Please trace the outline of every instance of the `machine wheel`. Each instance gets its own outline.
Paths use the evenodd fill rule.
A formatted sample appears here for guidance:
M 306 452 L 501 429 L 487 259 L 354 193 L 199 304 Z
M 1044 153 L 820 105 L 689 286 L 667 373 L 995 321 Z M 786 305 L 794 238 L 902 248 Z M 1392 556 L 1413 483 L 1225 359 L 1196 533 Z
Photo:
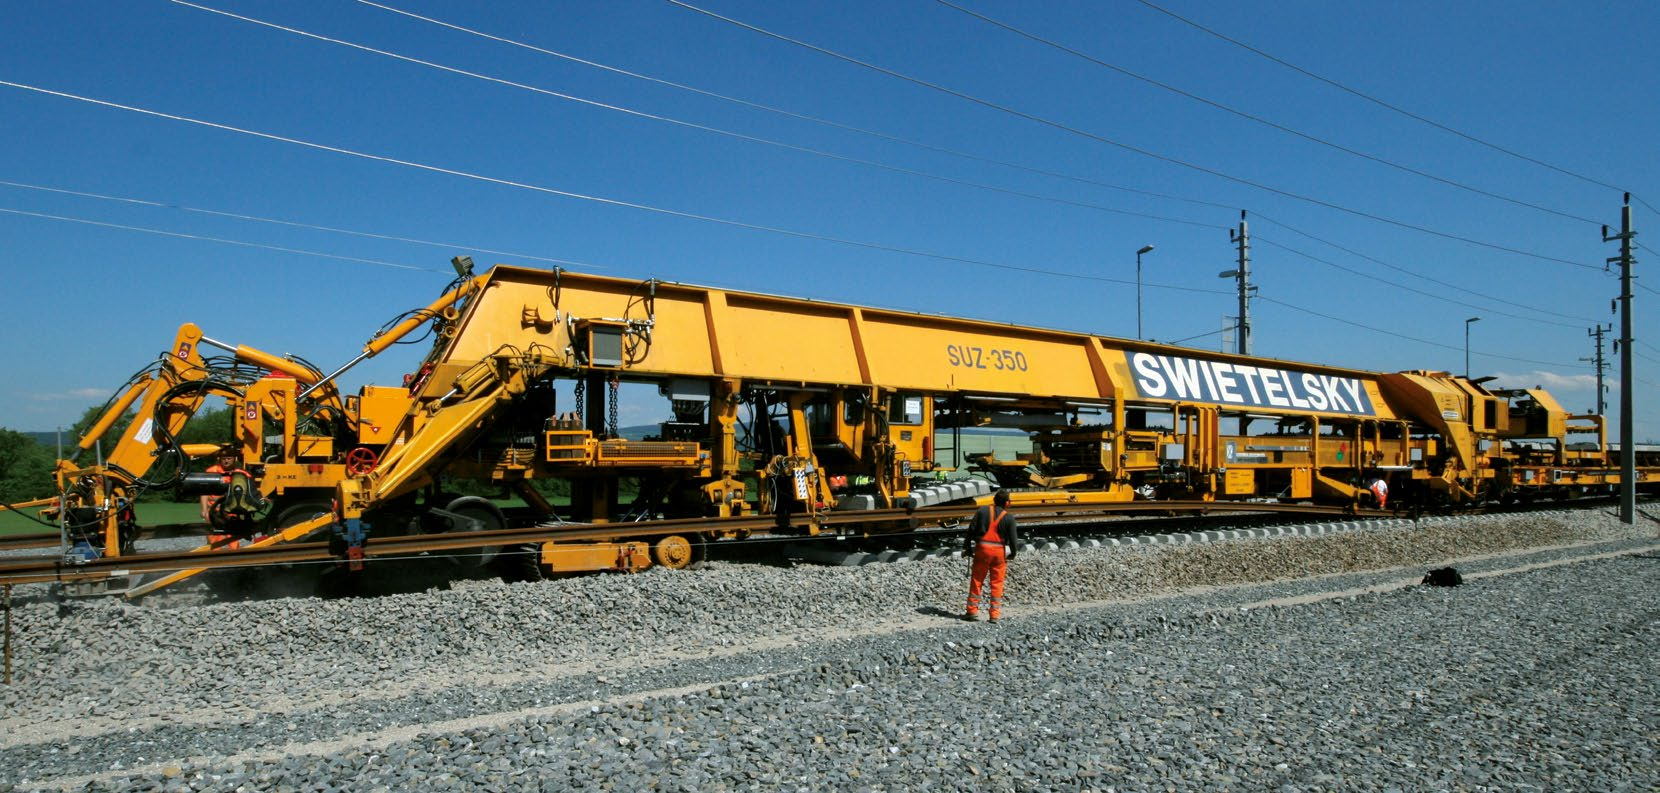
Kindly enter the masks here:
M 500 578 L 507 583 L 525 583 L 542 581 L 544 577 L 540 562 L 540 547 L 535 544 L 521 544 L 517 545 L 504 546 L 495 561 L 495 568 Z
M 226 595 L 248 598 L 264 597 L 283 590 L 282 582 L 300 576 L 309 576 L 290 565 L 280 565 L 276 567 L 235 567 L 214 571 L 212 580 Z M 284 529 L 331 512 L 331 503 L 314 499 L 295 502 L 272 511 L 272 516 L 262 527 L 255 530 L 255 534 L 275 534 Z
M 276 517 L 271 522 L 267 533 L 276 533 L 284 529 L 321 515 L 330 513 L 333 507 L 328 501 L 315 500 L 304 501 L 285 507 L 276 513 Z
M 480 522 L 480 531 L 492 531 L 506 528 L 505 516 L 488 500 L 474 495 L 456 499 L 447 506 L 445 510 Z M 502 546 L 481 546 L 481 547 L 457 549 L 453 551 L 443 552 L 460 570 L 471 572 L 489 569 L 502 550 Z
M 652 545 L 651 554 L 654 564 L 670 569 L 694 569 L 700 565 L 705 555 L 701 544 L 696 542 L 696 538 L 685 535 L 676 534 L 657 538 Z

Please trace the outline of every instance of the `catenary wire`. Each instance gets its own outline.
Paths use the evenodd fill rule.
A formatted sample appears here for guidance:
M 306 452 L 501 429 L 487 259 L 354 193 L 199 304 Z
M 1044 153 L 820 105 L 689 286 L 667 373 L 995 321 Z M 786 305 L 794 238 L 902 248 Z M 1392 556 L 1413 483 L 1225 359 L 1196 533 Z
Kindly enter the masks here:
M 790 117 L 802 119 L 868 135 L 873 135 L 880 138 L 902 142 L 936 151 L 942 151 L 939 147 L 935 147 L 927 144 L 921 144 L 887 135 L 841 124 L 837 122 L 827 121 L 809 116 L 805 116 L 789 111 L 779 109 L 764 105 L 730 97 L 720 94 L 677 83 L 648 76 L 583 59 L 550 50 L 510 39 L 485 33 L 461 26 L 412 13 L 368 0 L 356 0 L 361 4 L 388 11 L 397 14 L 468 34 L 545 54 L 555 57 L 635 78 L 669 86 L 718 99 L 742 105 L 785 115 Z M 1149 79 L 1112 65 L 1103 63 L 1102 65 L 1118 70 L 1136 78 L 1141 79 L 1183 94 L 1188 95 L 1180 90 Z M 984 19 L 989 22 L 1004 27 L 1009 27 L 976 13 L 952 4 L 943 0 L 938 0 L 943 4 L 967 14 Z M 1355 272 L 1344 268 L 1340 265 L 1336 265 L 1324 260 L 1290 248 L 1286 248 L 1287 250 L 1319 262 L 1329 264 L 1340 269 L 1344 269 L 1349 272 Z M 1419 294 L 1424 294 L 1438 299 L 1447 300 L 1446 298 L 1406 287 L 1400 287 Z M 943 150 L 947 153 L 955 154 L 976 159 L 984 160 L 984 158 L 979 158 L 974 156 L 948 150 Z M 1214 202 L 1195 202 L 1217 207 L 1228 208 L 1226 205 L 1218 204 Z M 1043 200 L 1051 200 L 1047 196 L 1030 196 L 1027 194 L 1017 192 L 1018 195 L 1025 195 Z M 1056 174 L 1052 172 L 1037 171 L 1046 175 L 1059 176 L 1066 176 L 1061 174 Z M 1579 218 L 1569 215 L 1569 217 L 1589 223 L 1596 222 L 1583 218 Z M 1023 167 L 997 161 L 991 161 L 998 164 L 1007 165 L 1011 167 Z M 1022 31 L 1014 31 L 1024 35 L 1036 39 L 1036 37 Z M 1472 304 L 1457 302 L 1459 301 L 1447 301 L 1461 305 L 1472 306 Z M 1522 319 L 1530 319 L 1530 318 L 1507 314 L 1506 316 L 1510 316 Z M 1201 97 L 1192 97 L 1200 101 L 1211 103 Z M 1002 191 L 1002 188 L 988 187 L 986 189 Z M 1536 309 L 1529 307 L 1531 310 L 1540 311 L 1543 313 L 1554 313 L 1544 311 L 1540 309 Z M 1161 197 L 1176 198 L 1163 194 L 1154 194 Z M 1550 324 L 1562 324 L 1560 323 L 1553 323 L 1546 320 L 1538 320 Z M 1089 58 L 1089 56 L 1078 53 L 1074 53 L 1085 58 Z M 1116 211 L 1110 208 L 1100 208 L 1106 211 Z M 877 162 L 876 167 L 887 167 Z M 1060 46 L 1044 40 L 1046 44 L 1049 43 L 1053 46 Z M 934 175 L 928 174 L 920 174 L 924 176 L 932 177 Z M 1077 203 L 1063 200 L 1062 198 L 1062 203 Z M 1418 275 L 1409 271 L 1401 270 L 1414 275 Z M 1547 211 L 1552 211 L 1547 208 L 1538 207 Z M 1239 112 L 1223 107 L 1231 112 Z M 1208 225 L 1194 223 L 1188 222 L 1194 225 Z M 1469 292 L 1472 290 L 1460 290 Z M 188 6 L 193 4 L 184 3 Z M 949 179 L 949 181 L 959 181 Z M 1163 218 L 1169 220 L 1175 220 L 1173 219 Z M 834 157 L 835 155 L 827 155 Z M 1420 275 L 1417 277 L 1425 277 Z
M 708 128 L 702 125 L 686 124 L 695 128 L 733 136 L 823 156 L 846 160 L 914 175 L 938 179 L 959 184 L 1041 200 L 1046 200 L 1110 212 L 1140 216 L 1203 227 L 1220 228 L 1216 226 L 1177 219 L 1150 215 L 1085 203 L 1009 190 L 995 186 L 981 185 L 941 176 L 854 159 L 766 140 L 758 139 L 746 135 Z M 568 99 L 611 109 L 618 109 L 613 106 L 573 97 L 528 86 L 472 73 L 356 44 L 318 35 L 288 27 L 221 11 L 181 0 L 173 0 L 177 4 L 198 9 L 300 35 L 328 42 L 334 43 L 447 71 L 488 80 Z M 685 124 L 679 121 L 622 109 L 625 112 L 674 123 Z M 387 8 L 373 3 L 364 3 L 380 8 Z M 445 23 L 435 23 L 451 27 Z
M 5 186 L 124 203 L 183 211 L 221 217 L 376 239 L 498 255 L 557 264 L 602 269 L 607 269 L 602 265 L 471 246 L 324 226 L 252 215 L 207 209 L 130 197 L 116 196 L 2 180 L 0 186 Z
M 368 0 L 355 0 L 361 4 L 470 35 L 539 53 L 620 75 L 692 93 L 709 98 L 790 118 L 972 161 L 1000 166 L 1028 173 L 1134 194 L 1203 206 L 1238 211 L 1238 206 L 1116 184 L 971 153 L 886 133 L 736 97 L 582 58 L 513 39 L 481 31 Z
M 627 115 L 838 161 L 1002 194 L 1122 215 L 1213 229 L 1226 228 L 1218 225 L 1130 210 L 1070 199 L 1027 192 L 825 151 L 647 112 L 453 67 L 303 30 L 213 8 L 182 0 L 170 0 L 173 4 L 203 11 L 297 35 L 370 53 L 450 73 Z
M 1162 342 L 1174 345 L 1179 345 L 1192 340 L 1221 334 L 1230 329 L 1224 328 L 1213 331 L 1184 338 L 1169 342 Z
M 1226 204 L 1109 183 L 956 150 L 764 104 L 621 68 L 478 30 L 369 0 L 355 0 L 360 4 L 449 29 L 613 73 L 693 93 L 742 106 L 944 154 L 1094 186 L 1202 206 L 1229 209 L 1239 209 Z M 1632 198 L 1660 217 L 1660 211 L 1640 196 L 1633 194 Z
M 1588 269 L 1599 269 L 1593 265 L 1497 244 L 1413 224 L 1282 189 L 1108 138 L 1050 119 L 1020 110 L 862 60 L 695 6 L 680 0 L 665 0 L 671 4 L 709 17 L 716 20 L 907 82 L 1003 113 L 1140 155 L 1284 197 L 1417 232 L 1516 255 Z
M 1268 245 L 1288 252 L 1295 255 L 1342 271 L 1368 280 L 1375 284 L 1380 284 L 1451 304 L 1479 310 L 1489 313 L 1520 320 L 1568 328 L 1579 329 L 1583 324 L 1562 322 L 1510 313 L 1477 304 L 1454 299 L 1428 291 L 1377 278 L 1373 275 L 1348 267 L 1280 243 L 1255 233 L 1251 238 L 1252 242 Z
M 1379 328 L 1304 307 L 1259 294 L 1255 299 L 1278 305 L 1325 319 L 1359 328 L 1376 333 L 1453 351 L 1464 351 L 1462 346 L 1450 345 Z M 1516 357 L 1478 351 L 1473 354 L 1498 359 L 1564 368 L 1577 369 L 1588 368 L 1581 365 Z
M 1340 152 L 1475 194 L 1594 226 L 1601 226 L 1599 221 L 1486 190 L 1356 149 L 1304 132 L 1191 92 L 1097 58 L 1074 48 L 945 0 L 935 0 L 939 4 L 1029 40 L 1052 48 L 1128 77 L 1247 120 Z
M 513 188 L 685 219 L 864 249 L 1003 270 L 1086 281 L 1133 285 L 1132 280 L 1065 272 L 918 250 L 724 218 L 543 186 L 313 142 L 79 95 L 1 79 L 0 85 L 119 110 L 221 130 L 342 155 Z M 1206 294 L 1228 294 L 1219 290 L 1147 283 L 1148 287 Z
M 152 228 L 104 222 L 81 218 L 0 207 L 0 213 L 75 223 L 107 228 L 145 233 L 176 238 L 210 242 L 309 256 L 409 270 L 432 272 L 439 272 L 431 268 L 392 262 L 331 254 L 314 251 L 200 235 L 166 231 Z
M 1136 0 L 1151 9 L 1296 72 L 1394 112 L 1469 141 L 1510 156 L 1595 185 L 1616 190 L 1621 189 L 1606 182 L 1549 163 L 1498 145 L 1409 111 L 1339 82 L 1313 72 L 1156 5 L 1148 0 Z
M 1430 282 L 1449 289 L 1484 298 L 1492 301 L 1535 312 L 1574 320 L 1579 323 L 1591 321 L 1574 315 L 1557 312 L 1488 295 L 1469 288 L 1459 286 L 1377 258 L 1322 238 L 1255 211 L 1254 217 L 1285 229 L 1290 232 L 1311 240 L 1328 246 L 1394 271 Z

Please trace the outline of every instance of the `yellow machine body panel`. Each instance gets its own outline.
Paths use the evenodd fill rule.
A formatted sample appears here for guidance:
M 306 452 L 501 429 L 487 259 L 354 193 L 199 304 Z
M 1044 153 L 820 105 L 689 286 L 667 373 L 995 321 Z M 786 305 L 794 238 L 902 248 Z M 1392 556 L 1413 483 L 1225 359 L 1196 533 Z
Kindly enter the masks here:
M 1256 489 L 1256 473 L 1254 469 L 1234 467 L 1227 469 L 1224 480 L 1224 493 L 1230 495 L 1248 495 L 1254 493 Z
M 406 388 L 365 385 L 357 398 L 359 420 L 358 439 L 360 443 L 373 444 L 384 444 L 390 439 L 391 432 L 409 409 L 413 401 Z
M 852 312 L 857 333 L 853 340 L 862 343 L 870 381 L 902 389 L 938 392 L 959 391 L 982 394 L 1071 398 L 1097 400 L 1111 396 L 1112 383 L 1106 378 L 1101 341 L 1088 335 L 1036 331 L 988 323 L 978 323 L 857 308 Z
M 525 351 L 539 344 L 560 352 L 578 343 L 577 321 L 647 319 L 642 282 L 635 281 L 498 266 L 487 275 L 481 292 L 459 323 L 454 336 L 440 361 L 464 364 L 484 359 L 507 345 Z M 715 357 L 709 330 L 709 311 L 702 299 L 703 290 L 670 290 L 660 285 L 650 313 L 654 324 L 646 358 L 611 367 L 660 374 L 716 372 Z
M 962 391 L 1100 400 L 1112 394 L 1105 367 L 1106 346 L 1092 336 L 674 284 L 651 284 L 649 343 L 636 339 L 625 343 L 620 368 L 637 374 L 739 378 L 744 380 L 846 385 L 878 385 L 885 388 L 931 392 Z M 552 273 L 498 265 L 487 280 L 475 310 L 469 312 L 442 360 L 449 362 L 477 361 L 507 344 L 522 349 L 538 344 L 559 348 L 581 344 L 584 324 L 647 320 L 646 286 L 638 282 L 569 273 Z
M 629 333 L 617 368 L 640 374 L 720 377 L 783 382 L 876 386 L 933 393 L 960 392 L 1102 401 L 1117 397 L 1267 409 L 1282 412 L 1395 419 L 1380 396 L 1376 373 L 1231 355 L 1073 333 L 660 282 L 640 282 L 598 276 L 498 266 L 487 275 L 475 308 L 467 313 L 441 360 L 459 363 L 477 361 L 508 345 L 518 348 L 580 346 L 583 324 L 649 322 L 648 334 Z
M 1471 391 L 1449 375 L 1431 372 L 1405 372 L 1383 375 L 1381 380 L 1390 402 L 1398 406 L 1404 416 L 1436 430 L 1448 443 L 1450 452 L 1468 468 L 1473 468 L 1479 439 L 1474 426 L 1490 426 L 1491 422 L 1482 422 L 1483 407 L 1496 404 L 1496 400 L 1473 398 Z

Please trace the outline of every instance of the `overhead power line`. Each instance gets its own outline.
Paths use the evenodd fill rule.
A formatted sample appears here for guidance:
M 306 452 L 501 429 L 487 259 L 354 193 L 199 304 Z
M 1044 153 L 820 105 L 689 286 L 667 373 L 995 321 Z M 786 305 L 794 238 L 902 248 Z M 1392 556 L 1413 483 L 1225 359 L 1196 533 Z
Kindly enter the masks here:
M 1376 333 L 1444 349 L 1461 352 L 1464 348 L 1460 346 L 1452 345 L 1390 331 L 1300 306 L 1258 294 L 1256 299 L 1282 306 L 1328 320 L 1352 326 Z M 1522 358 L 1475 351 L 1475 354 L 1498 359 L 1563 368 L 1586 368 L 1581 365 Z
M 1337 81 L 1313 72 L 1166 9 L 1146 0 L 1138 0 L 1142 5 L 1201 31 L 1303 75 L 1399 114 L 1495 151 L 1595 185 L 1615 190 L 1621 189 L 1611 184 L 1512 150 L 1407 110 Z
M 46 219 L 197 241 L 202 241 L 402 269 L 431 272 L 439 272 L 435 269 L 379 260 L 361 258 L 211 236 L 183 233 L 126 224 L 118 224 L 75 217 L 0 207 L 0 214 Z M 1351 325 L 1382 334 L 1450 349 L 1462 349 L 1354 322 L 1329 315 L 1292 303 L 1259 296 L 1259 298 L 1302 312 Z M 1198 289 L 1166 284 L 1144 283 L 1146 287 L 1207 294 L 1226 295 L 1231 293 L 1224 290 Z M 158 206 L 167 206 L 158 203 L 57 190 L 52 191 Z M 1084 279 L 1129 285 L 1136 282 L 1127 280 L 1086 276 L 1070 276 Z M 1486 353 L 1480 353 L 1492 357 L 1531 363 L 1554 365 L 1558 364 Z M 1220 330 L 1185 338 L 1169 343 L 1176 344 L 1218 334 Z M 585 263 L 554 259 L 545 259 L 549 261 L 580 266 L 592 266 Z
M 21 216 L 75 223 L 120 230 L 138 232 L 183 239 L 211 242 L 302 255 L 416 271 L 442 272 L 436 269 L 392 262 L 331 254 L 315 251 L 277 246 L 208 236 L 166 231 L 145 227 L 111 223 L 67 216 L 5 208 L 0 208 L 0 213 Z
M 1041 175 L 1065 179 L 1108 188 L 1218 208 L 1235 209 L 1229 205 L 1116 185 L 985 157 L 891 135 L 792 111 L 632 71 L 415 13 L 370 0 L 356 0 L 361 4 L 447 29 L 654 84 L 670 87 L 713 99 L 855 133 L 976 161 L 999 165 Z M 1424 279 L 1455 290 L 1471 294 L 1479 293 L 1440 281 L 1384 262 L 1294 229 L 1290 230 L 1403 273 Z M 1265 240 L 1294 254 L 1358 275 L 1364 274 L 1295 249 Z M 1440 295 L 1386 282 L 1390 285 L 1459 305 L 1482 308 L 1493 313 L 1503 313 L 1496 310 L 1446 298 Z M 1185 95 L 1184 91 L 1103 62 L 1106 67 Z M 1503 315 L 1520 319 L 1568 327 L 1577 326 L 1513 314 Z M 943 4 L 998 25 L 1002 24 L 942 0 Z M 1516 306 L 1541 313 L 1570 316 L 1512 302 Z M 1199 101 L 1211 103 L 1202 97 L 1193 97 Z M 1568 215 L 1584 222 L 1593 221 Z M 1078 53 L 1080 57 L 1092 60 L 1089 56 Z M 1024 31 L 1016 31 L 1029 37 Z
M 603 102 L 450 66 L 217 9 L 182 0 L 169 0 L 176 5 L 191 8 L 308 38 L 458 75 L 618 113 L 824 158 L 997 193 L 1109 213 L 1220 230 L 1225 226 L 1106 206 L 1094 203 L 1022 191 L 825 151 L 746 134 Z
M 1418 169 L 1389 159 L 1351 148 L 1216 101 L 1105 61 L 1071 47 L 945 0 L 935 0 L 939 4 L 1001 29 L 1123 75 L 1244 119 L 1344 153 L 1426 179 L 1479 195 L 1599 227 L 1602 222 L 1520 199 L 1496 193 Z
M 1582 324 L 1561 322 L 1499 311 L 1487 306 L 1454 299 L 1432 292 L 1418 289 L 1386 279 L 1378 278 L 1376 274 L 1363 272 L 1282 244 L 1267 238 L 1258 233 L 1251 236 L 1251 240 L 1255 243 L 1267 245 L 1283 250 L 1295 255 L 1342 271 L 1365 279 L 1375 286 L 1380 285 L 1398 289 L 1451 304 L 1479 310 L 1489 313 L 1526 321 L 1535 322 L 1561 327 L 1578 329 Z
M 1269 217 L 1260 213 L 1254 213 L 1255 217 L 1308 239 L 1328 246 L 1394 271 L 1463 293 L 1478 296 L 1488 300 L 1535 312 L 1573 320 L 1578 323 L 1593 322 L 1591 320 L 1576 316 L 1511 301 L 1493 296 L 1482 291 L 1459 286 L 1407 268 L 1402 267 L 1333 242 Z
M 1111 183 L 1085 177 L 966 152 L 761 103 L 625 69 L 459 25 L 368 0 L 355 0 L 361 4 L 448 29 L 627 77 L 688 92 L 727 103 L 933 152 L 982 163 L 1000 166 L 1032 174 L 1134 194 L 1237 212 L 1241 207 L 1221 203 Z
M 497 255 L 557 264 L 606 269 L 601 265 L 494 249 L 332 227 L 244 214 L 206 209 L 129 197 L 116 196 L 0 180 L 0 186 L 19 188 L 115 202 L 170 209 L 213 216 L 375 239 Z
M 1222 334 L 1233 329 L 1232 326 L 1226 328 L 1222 328 L 1217 330 L 1191 336 L 1164 343 L 1175 345 L 1179 345 L 1193 340 Z
M 538 185 L 386 156 L 374 154 L 173 114 L 147 109 L 1 79 L 0 85 L 119 110 L 226 131 L 277 142 L 486 183 L 667 216 L 780 235 L 941 261 L 1085 281 L 1130 284 L 1136 281 L 1050 270 L 930 252 L 718 217 Z M 1222 290 L 1192 288 L 1172 285 L 1146 284 L 1146 286 L 1195 293 L 1228 294 Z
M 677 0 L 666 0 L 672 4 L 740 28 L 825 55 L 848 63 L 997 111 L 1147 157 L 1203 173 L 1284 197 L 1434 236 L 1522 256 L 1589 269 L 1601 269 L 1592 265 L 1474 239 L 1413 224 L 1292 192 L 1101 136 L 1066 124 L 1023 111 L 877 65 L 816 45 L 778 33 Z

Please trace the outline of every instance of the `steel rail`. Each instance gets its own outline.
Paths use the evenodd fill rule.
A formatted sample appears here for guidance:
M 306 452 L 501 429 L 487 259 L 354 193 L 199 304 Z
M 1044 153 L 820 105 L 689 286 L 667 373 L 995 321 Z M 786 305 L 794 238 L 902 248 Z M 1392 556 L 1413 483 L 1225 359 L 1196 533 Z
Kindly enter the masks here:
M 61 539 L 60 533 L 55 531 L 0 536 L 0 551 L 21 550 L 37 548 L 55 547 L 59 546 Z
M 48 548 L 60 546 L 61 538 L 60 531 L 48 531 L 5 535 L 0 537 L 0 551 L 23 550 L 35 548 Z M 160 524 L 139 529 L 135 539 L 171 538 L 185 536 L 202 536 L 205 524 Z

